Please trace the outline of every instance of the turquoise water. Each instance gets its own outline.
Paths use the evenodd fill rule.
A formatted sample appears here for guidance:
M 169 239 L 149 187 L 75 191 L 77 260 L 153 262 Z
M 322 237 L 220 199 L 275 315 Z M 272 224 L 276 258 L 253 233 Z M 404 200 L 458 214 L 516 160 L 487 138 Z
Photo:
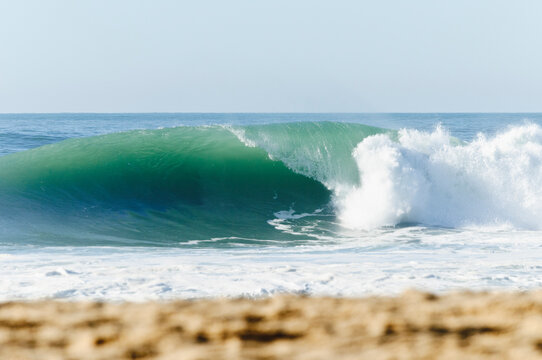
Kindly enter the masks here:
M 296 236 L 276 229 L 268 223 L 280 211 L 314 215 L 312 220 L 333 217 L 331 190 L 324 184 L 333 181 L 355 184 L 360 180 L 350 153 L 355 145 L 368 136 L 388 131 L 359 124 L 323 122 L 294 123 L 238 126 L 184 126 L 154 130 L 136 130 L 82 138 L 74 138 L 3 156 L 0 160 L 0 192 L 2 199 L 0 210 L 7 232 L 5 242 L 56 245 L 142 245 L 169 246 L 193 240 L 233 237 L 251 240 L 306 239 L 312 235 Z M 262 146 L 247 145 L 242 142 L 262 141 Z M 268 153 L 263 147 L 271 147 Z
M 230 295 L 262 295 L 279 291 L 338 295 L 398 291 L 408 286 L 447 289 L 461 286 L 462 281 L 481 288 L 494 287 L 529 288 L 540 271 L 535 262 L 542 225 L 542 114 L 0 114 L 0 270 L 14 275 L 0 280 L 1 298 L 67 297 L 72 298 L 155 298 Z M 478 270 L 473 269 L 473 259 L 484 259 Z M 449 264 L 439 269 L 440 260 Z

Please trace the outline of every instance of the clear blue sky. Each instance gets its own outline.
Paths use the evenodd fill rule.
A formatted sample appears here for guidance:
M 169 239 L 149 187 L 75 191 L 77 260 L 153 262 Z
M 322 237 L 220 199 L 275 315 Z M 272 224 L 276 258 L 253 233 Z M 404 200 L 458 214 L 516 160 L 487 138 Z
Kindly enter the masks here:
M 275 0 L 271 1 L 91 0 L 0 0 L 0 112 L 415 112 L 542 112 L 542 0 L 475 0 L 317 1 Z

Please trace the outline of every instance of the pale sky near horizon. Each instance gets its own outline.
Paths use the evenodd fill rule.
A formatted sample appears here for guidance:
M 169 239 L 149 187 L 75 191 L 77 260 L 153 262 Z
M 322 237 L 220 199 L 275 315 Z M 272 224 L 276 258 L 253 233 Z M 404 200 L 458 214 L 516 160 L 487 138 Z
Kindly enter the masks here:
M 502 1 L 498 0 L 324 1 L 262 1 L 84 0 L 0 0 L 0 113 L 14 112 L 542 112 L 542 0 Z

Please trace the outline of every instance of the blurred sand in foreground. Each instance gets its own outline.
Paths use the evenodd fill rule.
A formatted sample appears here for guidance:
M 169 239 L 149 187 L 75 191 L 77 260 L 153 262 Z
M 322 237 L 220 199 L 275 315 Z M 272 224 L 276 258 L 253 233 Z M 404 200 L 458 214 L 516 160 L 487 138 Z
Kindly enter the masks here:
M 467 359 L 490 358 L 529 359 L 542 358 L 542 291 L 525 293 L 454 293 L 442 296 L 410 291 L 398 297 L 338 298 L 322 298 L 282 296 L 259 300 L 233 299 L 138 303 L 103 303 L 47 301 L 37 302 L 14 302 L 0 304 L 0 359 L 199 359 Z

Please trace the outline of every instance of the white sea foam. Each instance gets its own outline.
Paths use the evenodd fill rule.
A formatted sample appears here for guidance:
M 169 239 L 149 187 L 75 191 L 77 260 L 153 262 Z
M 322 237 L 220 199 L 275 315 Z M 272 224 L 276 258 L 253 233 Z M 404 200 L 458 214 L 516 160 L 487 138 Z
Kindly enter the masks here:
M 110 247 L 4 248 L 1 253 L 11 255 L 0 259 L 0 272 L 9 276 L 0 276 L 0 300 L 55 298 L 70 299 L 131 300 L 194 298 L 222 296 L 239 296 L 260 297 L 283 292 L 315 295 L 358 296 L 369 294 L 395 294 L 412 287 L 438 292 L 464 288 L 522 290 L 536 288 L 542 285 L 541 248 L 538 243 L 540 232 L 490 232 L 406 227 L 389 230 L 375 230 L 360 238 L 347 241 L 305 246 L 276 246 L 225 248 L 148 248 Z
M 432 132 L 423 132 L 415 130 L 400 130 L 397 142 L 382 134 L 368 137 L 358 144 L 353 153 L 360 173 L 361 185 L 338 190 L 336 203 L 339 217 L 343 225 L 352 229 L 370 229 L 382 226 L 392 226 L 401 223 L 417 223 L 455 227 L 502 227 L 537 230 L 542 228 L 542 128 L 534 123 L 512 127 L 490 138 L 480 134 L 470 143 L 460 144 L 439 126 Z

